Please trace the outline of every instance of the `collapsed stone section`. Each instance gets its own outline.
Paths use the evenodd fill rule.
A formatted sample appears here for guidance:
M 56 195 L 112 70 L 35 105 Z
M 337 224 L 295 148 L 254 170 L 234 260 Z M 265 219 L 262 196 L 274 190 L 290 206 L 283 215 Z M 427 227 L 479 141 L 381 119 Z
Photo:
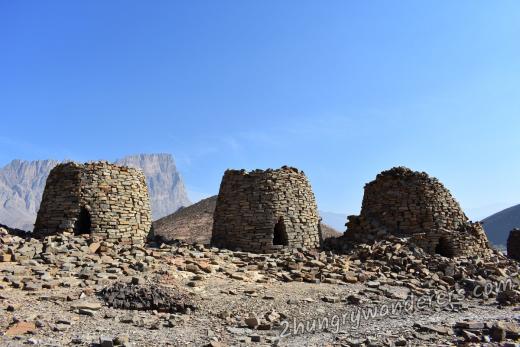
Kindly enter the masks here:
M 60 233 L 89 234 L 92 240 L 103 240 L 108 242 L 126 244 L 143 244 L 151 228 L 151 213 L 148 192 L 144 175 L 140 170 L 111 164 L 101 161 L 81 165 L 70 162 L 57 165 L 48 176 L 33 234 L 36 238 Z
M 507 255 L 511 258 L 520 261 L 520 229 L 513 229 L 510 233 L 507 242 Z
M 360 216 L 348 216 L 347 229 L 343 238 L 346 242 L 367 242 L 379 239 L 389 234 L 398 236 L 409 237 L 411 242 L 432 254 L 436 253 L 449 257 L 477 254 L 489 250 L 488 240 L 480 223 L 470 223 L 459 204 L 452 196 L 448 189 L 436 179 L 423 172 L 416 172 L 404 167 L 396 167 L 378 174 L 376 179 L 365 186 L 364 196 Z
M 211 244 L 221 248 L 238 249 L 251 252 L 263 252 L 268 253 L 286 247 L 296 247 L 319 248 L 322 240 L 320 224 L 316 201 L 309 182 L 303 172 L 297 169 L 285 166 L 277 170 L 257 170 L 250 172 L 243 170 L 227 170 L 224 175 L 221 184 L 215 210 Z

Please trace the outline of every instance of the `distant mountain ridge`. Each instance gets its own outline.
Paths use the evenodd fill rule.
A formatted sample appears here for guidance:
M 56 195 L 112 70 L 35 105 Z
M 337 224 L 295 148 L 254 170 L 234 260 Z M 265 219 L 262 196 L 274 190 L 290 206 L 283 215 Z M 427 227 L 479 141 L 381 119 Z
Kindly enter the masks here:
M 47 177 L 51 169 L 59 163 L 57 160 L 44 160 L 32 161 L 14 160 L 0 170 L 0 223 L 5 224 L 11 227 L 27 230 L 32 230 L 33 225 L 41 200 Z
M 489 239 L 491 243 L 498 246 L 500 245 L 505 246 L 507 243 L 507 239 L 511 230 L 515 228 L 520 228 L 520 204 L 518 204 L 494 214 L 482 220 L 484 228 Z
M 47 177 L 51 169 L 60 162 L 56 160 L 38 160 L 32 161 L 14 160 L 0 169 L 0 223 L 16 228 L 27 230 L 32 230 L 45 185 Z M 149 188 L 153 220 L 158 219 L 171 213 L 183 206 L 192 204 L 188 198 L 183 180 L 176 168 L 173 156 L 169 154 L 140 154 L 125 157 L 115 161 L 116 164 L 129 166 L 141 169 L 145 174 Z

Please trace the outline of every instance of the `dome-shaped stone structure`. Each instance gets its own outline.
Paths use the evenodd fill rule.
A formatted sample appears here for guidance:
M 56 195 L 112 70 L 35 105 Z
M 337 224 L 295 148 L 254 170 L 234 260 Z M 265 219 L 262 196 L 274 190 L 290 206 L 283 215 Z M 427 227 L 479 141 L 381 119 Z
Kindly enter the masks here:
M 284 167 L 277 170 L 257 170 L 250 172 L 243 170 L 227 170 L 224 175 L 221 184 L 215 210 L 211 244 L 219 248 L 239 249 L 252 252 L 271 252 L 286 247 L 296 247 L 319 248 L 321 244 L 321 236 L 320 223 L 315 198 L 310 185 L 304 173 L 296 168 Z
M 361 215 L 378 223 L 393 233 L 402 234 L 411 234 L 429 229 L 440 228 L 455 229 L 465 223 L 468 219 L 462 210 L 459 204 L 452 196 L 448 189 L 435 178 L 429 177 L 425 172 L 416 172 L 404 167 L 396 167 L 378 174 L 375 180 L 367 184 L 366 183 L 362 206 Z
M 94 240 L 104 240 L 109 242 L 125 244 L 143 244 L 151 228 L 151 213 L 148 192 L 144 174 L 139 170 L 122 166 L 118 166 L 102 161 L 80 165 L 72 162 L 60 164 L 53 168 L 48 176 L 33 234 L 36 238 L 64 232 L 78 234 L 88 234 Z
M 476 223 L 470 223 L 459 204 L 453 197 L 447 188 L 436 179 L 423 172 L 416 172 L 404 167 L 396 167 L 378 174 L 375 180 L 365 185 L 365 189 L 360 216 L 349 216 L 345 236 L 346 240 L 371 241 L 388 234 L 406 237 L 430 253 L 437 253 L 448 256 L 455 256 L 461 254 L 472 254 L 489 248 L 487 238 L 480 224 Z

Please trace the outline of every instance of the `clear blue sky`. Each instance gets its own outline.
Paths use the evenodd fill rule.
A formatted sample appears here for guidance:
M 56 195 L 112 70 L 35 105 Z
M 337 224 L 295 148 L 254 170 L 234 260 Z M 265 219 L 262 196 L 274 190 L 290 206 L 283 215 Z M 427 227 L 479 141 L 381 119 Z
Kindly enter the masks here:
M 426 171 L 444 181 L 465 208 L 480 215 L 520 202 L 520 2 L 514 1 L 90 1 L 0 1 L 0 166 L 14 159 L 112 159 L 133 153 L 168 152 L 174 155 L 193 198 L 216 193 L 225 168 L 268 168 L 289 164 L 303 169 L 310 179 L 322 210 L 353 214 L 359 212 L 363 186 L 380 171 L 399 164 Z

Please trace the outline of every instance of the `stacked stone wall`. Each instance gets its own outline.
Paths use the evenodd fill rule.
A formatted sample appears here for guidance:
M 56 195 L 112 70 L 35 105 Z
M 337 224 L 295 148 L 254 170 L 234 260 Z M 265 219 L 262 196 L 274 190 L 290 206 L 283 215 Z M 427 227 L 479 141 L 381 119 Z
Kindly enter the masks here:
M 87 231 L 93 240 L 102 240 L 113 243 L 132 244 L 143 244 L 151 228 L 151 211 L 145 177 L 141 170 L 114 165 L 104 161 L 84 164 L 66 163 L 56 166 L 49 174 L 35 225 L 34 236 L 41 237 L 63 232 L 72 233 L 83 233 Z M 88 222 L 89 230 L 78 230 L 78 224 L 82 218 L 87 218 Z
M 284 247 L 296 247 L 319 248 L 321 243 L 321 235 L 320 224 L 315 198 L 309 182 L 304 173 L 294 168 L 284 167 L 278 170 L 257 170 L 250 172 L 243 170 L 227 170 L 222 180 L 215 210 L 212 239 L 211 243 L 215 246 L 224 248 L 237 249 L 254 252 L 271 252 Z M 275 234 L 283 234 L 281 238 Z
M 424 249 L 427 253 L 434 254 L 438 254 L 449 257 L 469 256 L 486 254 L 490 249 L 485 231 L 480 223 L 467 223 L 455 230 L 443 229 L 433 229 L 426 232 L 417 233 L 410 237 L 410 242 Z

